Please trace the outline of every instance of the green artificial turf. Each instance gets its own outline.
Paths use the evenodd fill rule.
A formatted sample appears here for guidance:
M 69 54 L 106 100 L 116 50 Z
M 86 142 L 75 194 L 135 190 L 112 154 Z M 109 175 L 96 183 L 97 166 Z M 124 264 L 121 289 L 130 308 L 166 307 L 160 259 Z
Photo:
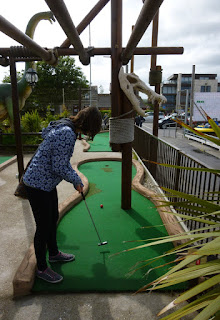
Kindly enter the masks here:
M 1 164 L 8 160 L 12 158 L 11 156 L 0 156 L 0 164 Z
M 89 145 L 90 143 L 90 147 L 88 151 L 89 152 L 110 152 L 112 151 L 110 146 L 109 143 L 109 132 L 101 132 L 94 137 L 93 141 L 88 141 Z
M 113 255 L 127 249 L 143 244 L 143 241 L 137 242 L 123 242 L 131 240 L 140 240 L 159 237 L 167 235 L 166 229 L 162 226 L 162 221 L 155 207 L 149 200 L 133 190 L 132 191 L 132 207 L 129 211 L 121 209 L 121 162 L 115 161 L 100 161 L 96 162 L 89 162 L 80 166 L 79 169 L 88 179 L 90 183 L 90 187 L 89 192 L 86 197 L 86 201 L 94 220 L 100 235 L 102 241 L 108 241 L 108 244 L 104 246 L 98 246 L 99 241 L 86 207 L 84 201 L 82 201 L 66 214 L 59 224 L 57 233 L 58 239 L 59 249 L 65 252 L 76 254 L 76 260 L 72 262 L 60 264 L 51 264 L 53 269 L 64 276 L 63 282 L 56 284 L 49 284 L 37 278 L 32 291 L 59 291 L 63 292 L 96 291 L 134 291 L 155 279 L 163 274 L 167 271 L 170 265 L 155 269 L 149 272 L 151 268 L 164 264 L 172 260 L 168 257 L 164 258 L 139 270 L 130 276 L 127 275 L 132 267 L 138 262 L 161 255 L 166 251 L 172 248 L 172 244 L 165 244 Z M 133 177 L 135 174 L 135 168 L 133 168 Z M 143 229 L 144 226 L 151 227 Z M 99 207 L 103 203 L 103 208 Z

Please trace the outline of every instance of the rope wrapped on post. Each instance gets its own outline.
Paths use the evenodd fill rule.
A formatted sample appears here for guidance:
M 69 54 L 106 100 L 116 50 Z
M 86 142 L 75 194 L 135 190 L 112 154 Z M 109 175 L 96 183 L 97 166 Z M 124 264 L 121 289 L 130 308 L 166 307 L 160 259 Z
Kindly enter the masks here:
M 109 120 L 110 143 L 119 144 L 123 144 L 131 142 L 134 140 L 134 118 L 128 118 L 122 119 L 124 116 L 133 112 L 133 110 L 132 110 L 127 113 L 121 115 L 117 117 L 111 118 Z

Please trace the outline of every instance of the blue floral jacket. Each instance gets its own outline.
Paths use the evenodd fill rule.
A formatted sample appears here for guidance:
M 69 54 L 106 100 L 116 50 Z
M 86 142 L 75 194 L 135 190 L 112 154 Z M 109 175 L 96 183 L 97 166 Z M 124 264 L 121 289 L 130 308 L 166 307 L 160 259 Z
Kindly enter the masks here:
M 55 188 L 63 179 L 73 184 L 75 188 L 79 185 L 83 185 L 81 180 L 77 173 L 73 169 L 70 163 L 70 159 L 73 153 L 74 147 L 76 140 L 77 136 L 75 132 L 68 126 L 62 123 L 56 125 L 52 121 L 47 128 L 43 129 L 42 133 L 43 141 L 40 145 L 25 173 L 23 177 L 24 183 L 28 186 L 49 192 Z

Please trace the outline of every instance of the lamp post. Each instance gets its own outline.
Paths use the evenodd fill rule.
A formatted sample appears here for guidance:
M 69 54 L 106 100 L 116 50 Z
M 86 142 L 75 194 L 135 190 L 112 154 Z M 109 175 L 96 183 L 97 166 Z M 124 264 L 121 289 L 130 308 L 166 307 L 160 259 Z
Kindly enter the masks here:
M 37 73 L 33 68 L 29 68 L 26 72 L 25 78 L 29 85 L 33 88 L 36 84 L 38 81 L 38 77 Z

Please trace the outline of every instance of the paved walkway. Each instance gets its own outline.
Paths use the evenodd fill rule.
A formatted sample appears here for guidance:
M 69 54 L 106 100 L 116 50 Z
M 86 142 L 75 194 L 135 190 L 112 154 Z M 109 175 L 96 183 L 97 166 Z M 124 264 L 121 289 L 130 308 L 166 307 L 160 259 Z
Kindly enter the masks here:
M 13 194 L 18 182 L 16 178 L 17 170 L 17 163 L 15 162 L 0 172 L 0 190 L 1 194 L 0 201 L 1 220 L 0 248 L 0 320 L 60 320 L 88 320 L 92 319 L 97 320 L 101 319 L 104 320 L 153 320 L 159 319 L 156 315 L 165 305 L 172 301 L 174 297 L 172 293 L 158 293 L 133 295 L 132 293 L 86 293 L 29 295 L 18 299 L 13 299 L 13 292 L 12 281 L 16 271 L 30 245 L 33 241 L 33 237 L 35 229 L 34 222 L 28 201 L 17 199 Z M 71 160 L 72 164 L 76 164 L 80 158 L 80 160 L 93 157 L 97 158 L 97 153 L 88 152 L 90 153 L 83 152 L 83 146 L 81 141 L 77 141 L 75 148 L 74 155 Z M 68 183 L 63 181 L 58 187 L 59 201 L 61 202 L 74 192 L 74 188 Z M 98 155 L 104 158 L 111 155 L 103 152 Z M 120 153 L 111 153 L 113 157 L 121 157 Z M 30 157 L 29 154 L 24 160 L 26 165 Z

